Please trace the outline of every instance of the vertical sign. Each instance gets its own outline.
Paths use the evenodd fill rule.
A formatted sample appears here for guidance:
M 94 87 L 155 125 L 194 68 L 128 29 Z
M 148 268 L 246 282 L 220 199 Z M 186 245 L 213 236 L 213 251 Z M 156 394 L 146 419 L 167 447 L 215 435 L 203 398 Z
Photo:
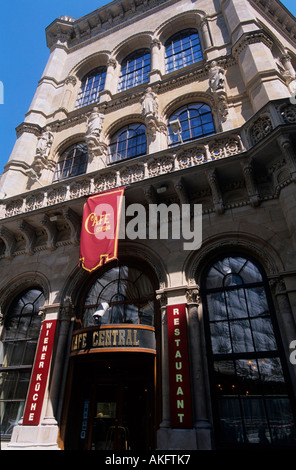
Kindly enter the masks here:
M 193 428 L 192 414 L 191 390 L 189 364 L 187 332 L 186 307 L 185 303 L 178 305 L 167 306 L 168 343 L 169 361 L 170 398 L 171 428 Z
M 52 353 L 57 320 L 43 321 L 42 325 L 33 369 L 26 404 L 23 420 L 23 425 L 38 425 L 40 421 L 40 418 L 43 402 L 48 376 Z

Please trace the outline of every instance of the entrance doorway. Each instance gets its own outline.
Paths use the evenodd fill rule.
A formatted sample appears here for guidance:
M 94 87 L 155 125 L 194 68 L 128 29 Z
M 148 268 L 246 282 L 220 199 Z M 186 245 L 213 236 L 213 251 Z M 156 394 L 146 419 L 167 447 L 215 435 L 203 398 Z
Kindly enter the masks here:
M 73 376 L 71 388 L 72 392 L 67 415 L 65 449 L 72 450 L 95 450 L 99 451 L 110 450 L 151 450 L 155 448 L 155 430 L 156 426 L 155 405 L 155 355 L 149 354 L 110 353 L 108 354 L 85 355 L 85 357 L 73 358 L 71 367 Z

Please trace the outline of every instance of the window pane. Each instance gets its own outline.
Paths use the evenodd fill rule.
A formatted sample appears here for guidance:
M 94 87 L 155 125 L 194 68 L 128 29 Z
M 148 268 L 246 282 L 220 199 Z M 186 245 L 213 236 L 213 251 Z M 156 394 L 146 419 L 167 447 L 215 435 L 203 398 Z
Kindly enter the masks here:
M 200 47 L 199 38 L 198 34 L 193 30 L 184 30 L 174 35 L 166 42 L 165 46 L 166 72 L 170 72 L 174 70 L 177 70 L 188 65 L 196 62 L 202 59 L 202 55 Z
M 145 154 L 147 149 L 146 136 L 146 129 L 144 125 L 140 124 L 136 124 L 134 125 L 130 125 L 114 134 L 111 139 L 111 143 L 109 147 L 109 158 L 108 162 L 111 163 L 125 159 L 138 156 Z
M 216 293 L 208 294 L 207 298 L 209 317 L 211 321 L 218 320 L 227 320 L 227 314 L 224 296 L 224 294 L 220 292 Z
M 248 316 L 248 314 L 247 307 L 245 299 L 244 289 L 237 289 L 235 290 L 230 290 L 225 292 L 226 302 L 229 318 L 230 319 L 240 318 L 244 318 Z
M 149 77 L 150 67 L 150 52 L 146 50 L 140 50 L 130 55 L 122 62 L 121 69 L 121 74 L 119 80 L 119 84 L 118 91 L 122 91 L 138 85 L 148 81 Z
M 115 324 L 128 323 L 136 324 L 140 323 L 149 325 L 153 325 L 154 307 L 154 289 L 147 275 L 138 269 L 125 266 L 112 269 L 101 276 L 94 284 L 87 295 L 85 305 L 85 310 L 83 320 L 83 327 L 94 325 L 92 314 L 104 304 L 107 310 L 105 314 L 102 318 L 102 324 L 107 324 L 111 323 Z M 87 308 L 90 304 L 92 308 Z
M 73 145 L 63 152 L 57 164 L 53 181 L 54 182 L 85 173 L 87 168 L 88 156 L 88 152 L 86 143 L 82 142 Z
M 239 321 L 234 321 L 230 322 L 231 333 L 233 349 L 233 353 L 237 353 L 254 352 L 254 347 L 249 322 L 248 320 L 241 320 Z
M 1 352 L 0 390 L 1 426 L 2 433 L 8 436 L 11 434 L 13 427 L 21 418 L 30 378 L 30 372 L 33 364 L 41 323 L 41 317 L 38 313 L 45 300 L 42 292 L 38 289 L 29 289 L 18 296 L 9 308 L 5 318 L 0 346 Z M 20 366 L 27 366 L 27 370 L 20 369 Z
M 190 140 L 199 138 L 205 135 L 207 135 L 215 132 L 214 128 L 213 119 L 211 111 L 209 107 L 203 104 L 192 104 L 179 109 L 170 117 L 168 125 L 169 145 L 171 145 L 176 142 L 173 136 L 173 132 L 171 128 L 170 123 L 173 121 L 179 120 L 181 128 L 179 132 L 180 134 L 180 138 L 177 137 L 177 142 L 181 141 L 185 142 Z
M 88 74 L 82 79 L 80 91 L 77 97 L 76 105 L 76 109 L 89 104 L 99 101 L 99 93 L 104 89 L 106 76 L 106 67 L 101 67 L 96 69 Z
M 211 328 L 211 332 L 212 350 L 214 354 L 222 354 L 231 353 L 232 349 L 231 346 L 229 328 L 227 322 L 218 322 L 216 323 L 212 323 L 210 327 Z

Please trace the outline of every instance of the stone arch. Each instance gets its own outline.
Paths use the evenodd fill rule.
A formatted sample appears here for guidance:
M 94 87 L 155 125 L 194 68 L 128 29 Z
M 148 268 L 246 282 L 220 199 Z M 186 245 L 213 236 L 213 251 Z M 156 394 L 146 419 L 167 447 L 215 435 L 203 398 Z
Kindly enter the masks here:
M 122 117 L 114 122 L 106 129 L 105 134 L 108 142 L 109 142 L 112 135 L 127 125 L 134 123 L 145 124 L 144 118 L 143 118 L 142 114 L 135 113 L 133 114 L 126 114 L 128 115 Z
M 1 315 L 5 315 L 8 307 L 14 298 L 18 295 L 23 291 L 31 287 L 38 287 L 42 289 L 45 299 L 45 305 L 50 304 L 51 300 L 51 290 L 49 281 L 46 276 L 38 272 L 27 272 L 20 275 L 4 283 L 0 289 L 0 302 L 2 310 Z
M 88 56 L 75 65 L 70 72 L 68 76 L 74 76 L 80 81 L 86 74 L 90 72 L 94 69 L 101 66 L 106 66 L 107 68 L 107 63 L 110 56 L 110 51 L 100 51 Z
M 162 289 L 169 285 L 169 275 L 165 267 L 155 252 L 142 245 L 136 244 L 123 243 L 121 247 L 119 244 L 119 260 L 125 260 L 132 259 L 132 261 L 139 261 L 148 267 L 155 276 L 155 280 L 159 283 L 158 289 Z M 81 293 L 81 291 L 89 281 L 90 277 L 89 273 L 81 268 L 76 267 L 69 276 L 63 288 L 61 289 L 60 298 L 61 305 L 68 306 L 70 305 L 75 306 Z M 108 264 L 104 267 L 108 270 Z M 98 271 L 93 274 L 95 276 Z
M 202 245 L 197 253 L 191 253 L 184 264 L 184 270 L 187 281 L 189 285 L 200 284 L 202 273 L 208 263 L 218 255 L 231 252 L 238 252 L 250 256 L 258 261 L 262 265 L 267 277 L 277 275 L 284 270 L 283 262 L 274 248 L 261 237 L 250 234 L 239 234 L 229 233 L 222 236 L 214 236 L 207 239 Z
M 210 93 L 202 92 L 194 92 L 181 95 L 171 101 L 171 102 L 167 103 L 162 112 L 162 113 L 167 121 L 173 112 L 179 108 L 188 104 L 193 103 L 201 102 L 206 104 L 210 106 L 214 110 L 215 103 L 213 97 Z
M 116 46 L 116 48 L 112 51 L 112 55 L 118 63 L 119 67 L 122 61 L 131 53 L 137 50 L 142 49 L 148 49 L 150 50 L 152 38 L 153 37 L 151 32 L 148 31 L 133 35 Z

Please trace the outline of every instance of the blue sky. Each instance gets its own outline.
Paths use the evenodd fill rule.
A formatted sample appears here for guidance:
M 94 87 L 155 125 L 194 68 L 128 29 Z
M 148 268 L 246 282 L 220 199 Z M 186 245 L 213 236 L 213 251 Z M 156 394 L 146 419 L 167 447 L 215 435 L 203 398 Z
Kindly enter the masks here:
M 28 110 L 49 56 L 49 50 L 46 45 L 45 28 L 57 18 L 63 15 L 70 15 L 76 19 L 87 14 L 108 3 L 110 1 L 98 0 L 30 0 L 24 1 L 18 0 L 3 1 L 1 6 L 0 29 L 0 80 L 4 86 L 4 104 L 0 104 L 0 175 L 3 171 L 3 167 L 8 160 L 13 148 L 16 138 L 15 128 L 24 121 L 25 115 Z M 286 0 L 282 2 L 296 17 L 296 5 L 295 0 Z

